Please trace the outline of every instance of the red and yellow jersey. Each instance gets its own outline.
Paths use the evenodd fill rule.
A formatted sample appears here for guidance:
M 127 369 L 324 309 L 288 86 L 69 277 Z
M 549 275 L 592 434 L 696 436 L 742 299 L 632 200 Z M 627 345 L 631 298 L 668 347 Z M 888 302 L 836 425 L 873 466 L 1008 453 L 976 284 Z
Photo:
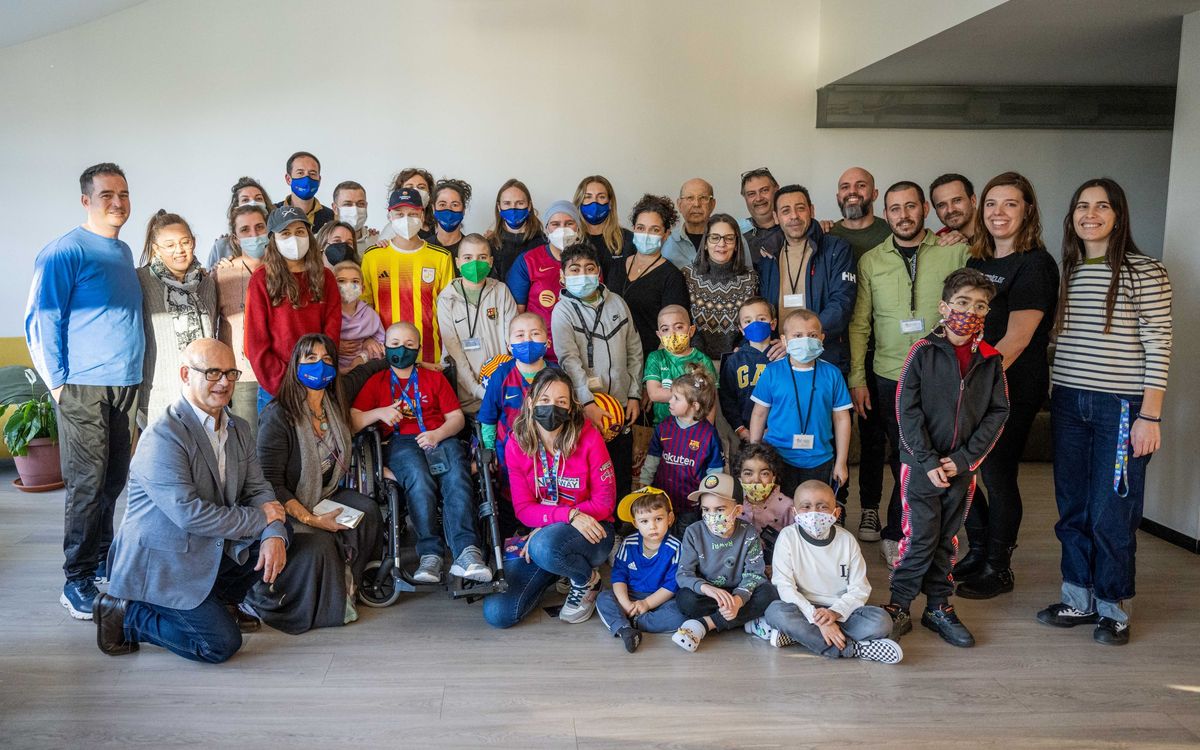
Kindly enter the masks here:
M 445 249 L 425 242 L 417 249 L 410 251 L 401 250 L 390 244 L 368 250 L 362 261 L 363 285 L 363 300 L 378 312 L 385 328 L 396 322 L 412 322 L 421 332 L 421 361 L 433 363 L 440 361 L 441 350 L 436 304 L 439 294 L 449 285 L 454 275 L 454 264 L 451 254 Z

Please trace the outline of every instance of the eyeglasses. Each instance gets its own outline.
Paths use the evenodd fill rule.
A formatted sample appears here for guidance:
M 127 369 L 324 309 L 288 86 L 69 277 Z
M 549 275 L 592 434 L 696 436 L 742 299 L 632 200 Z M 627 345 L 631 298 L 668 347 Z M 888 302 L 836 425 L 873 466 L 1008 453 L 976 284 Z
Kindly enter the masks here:
M 774 180 L 773 176 L 768 167 L 762 167 L 754 169 L 741 173 L 741 178 L 743 182 L 754 177 L 769 177 Z
M 196 247 L 194 240 L 189 238 L 184 238 L 177 242 L 173 241 L 162 243 L 155 242 L 156 246 L 168 252 L 174 252 L 178 249 L 187 250 L 192 250 Z
M 243 373 L 238 369 L 222 370 L 218 368 L 213 368 L 203 369 L 189 366 L 189 369 L 202 373 L 208 382 L 219 382 L 223 376 L 229 382 L 237 382 Z
M 990 310 L 990 305 L 981 302 L 973 304 L 965 300 L 960 300 L 949 301 L 948 305 L 953 309 L 959 312 L 965 312 L 970 311 L 981 316 L 986 316 Z
M 735 245 L 737 242 L 737 235 L 724 235 L 713 233 L 708 235 L 707 240 L 712 245 L 720 245 L 724 244 L 729 245 Z
M 699 196 L 684 196 L 680 198 L 681 202 L 686 203 L 692 203 L 707 204 L 713 200 L 713 195 L 701 195 Z

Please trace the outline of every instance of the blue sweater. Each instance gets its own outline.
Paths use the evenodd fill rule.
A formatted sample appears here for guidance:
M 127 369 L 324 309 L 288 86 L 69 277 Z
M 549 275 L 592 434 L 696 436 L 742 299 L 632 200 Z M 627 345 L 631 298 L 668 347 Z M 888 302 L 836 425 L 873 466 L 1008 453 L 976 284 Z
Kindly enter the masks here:
M 25 319 L 26 339 L 35 367 L 52 390 L 68 383 L 78 385 L 124 386 L 139 384 L 142 380 L 144 343 L 142 316 L 142 294 L 129 246 L 120 240 L 104 238 L 81 227 L 77 227 L 46 246 L 37 257 Z
M 720 372 L 718 393 L 721 411 L 726 420 L 735 431 L 744 425 L 748 430 L 753 407 L 751 396 L 759 377 L 769 362 L 767 354 L 754 348 L 749 342 L 743 341 L 739 348 L 722 359 Z

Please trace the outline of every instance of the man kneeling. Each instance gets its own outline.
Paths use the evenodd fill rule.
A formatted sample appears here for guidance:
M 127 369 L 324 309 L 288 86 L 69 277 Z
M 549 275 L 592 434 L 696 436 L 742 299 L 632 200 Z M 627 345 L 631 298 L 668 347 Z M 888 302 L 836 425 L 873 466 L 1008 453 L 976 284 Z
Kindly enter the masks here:
M 191 660 L 218 663 L 228 660 L 242 646 L 241 626 L 255 626 L 256 621 L 244 622 L 237 608 L 260 570 L 265 583 L 273 582 L 286 563 L 285 512 L 262 475 L 248 423 L 226 410 L 239 376 L 232 349 L 214 339 L 198 339 L 185 348 L 180 374 L 184 396 L 142 434 L 130 467 L 127 510 L 109 553 L 110 582 L 107 594 L 101 593 L 93 603 L 98 643 L 103 652 L 116 656 L 137 650 L 139 643 L 153 643 Z

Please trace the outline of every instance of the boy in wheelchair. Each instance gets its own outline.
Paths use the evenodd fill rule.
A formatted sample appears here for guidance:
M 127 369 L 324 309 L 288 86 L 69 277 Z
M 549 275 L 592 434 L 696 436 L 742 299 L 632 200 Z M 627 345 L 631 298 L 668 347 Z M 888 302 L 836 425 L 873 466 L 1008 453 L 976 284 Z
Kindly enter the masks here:
M 395 323 L 386 330 L 385 349 L 389 368 L 370 377 L 357 395 L 351 410 L 352 427 L 357 432 L 377 422 L 383 436 L 392 435 L 386 451 L 386 462 L 407 499 L 408 511 L 417 536 L 418 568 L 411 578 L 416 583 L 440 583 L 443 563 L 443 535 L 437 528 L 439 493 L 442 504 L 442 531 L 455 558 L 449 574 L 477 582 L 491 582 L 494 573 L 484 562 L 475 527 L 474 489 L 463 445 L 456 437 L 465 425 L 465 418 L 454 390 L 441 372 L 416 366 L 421 344 L 420 332 L 409 322 Z

